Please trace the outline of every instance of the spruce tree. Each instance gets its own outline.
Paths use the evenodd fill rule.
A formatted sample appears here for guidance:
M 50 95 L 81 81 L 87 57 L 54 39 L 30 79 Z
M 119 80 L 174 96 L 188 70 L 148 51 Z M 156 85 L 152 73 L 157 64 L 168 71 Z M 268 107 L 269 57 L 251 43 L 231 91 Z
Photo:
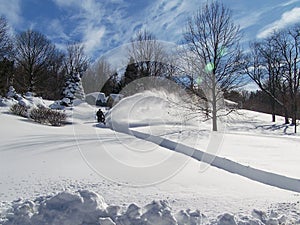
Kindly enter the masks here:
M 67 81 L 66 80 L 66 85 L 63 92 L 63 96 L 64 96 L 61 102 L 62 105 L 67 106 L 71 106 L 73 103 L 73 101 L 75 98 L 83 100 L 85 99 L 85 96 L 81 80 L 81 76 L 82 77 L 80 73 L 71 73 L 71 75 L 69 75 Z
M 133 58 L 131 57 L 126 69 L 126 71 L 125 71 L 123 80 L 122 85 L 124 87 L 128 84 L 135 80 L 139 78 L 139 70 L 137 64 L 135 63 Z

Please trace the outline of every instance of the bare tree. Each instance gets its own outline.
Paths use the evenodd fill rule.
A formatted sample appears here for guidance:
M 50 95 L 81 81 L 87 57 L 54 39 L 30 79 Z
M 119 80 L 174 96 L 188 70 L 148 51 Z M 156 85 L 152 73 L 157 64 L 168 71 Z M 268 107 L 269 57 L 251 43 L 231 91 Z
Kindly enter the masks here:
M 70 106 L 73 104 L 73 100 L 76 98 L 83 100 L 85 99 L 85 95 L 82 83 L 82 78 L 89 65 L 89 60 L 84 51 L 84 45 L 77 43 L 72 43 L 74 44 L 69 44 L 67 47 L 67 51 L 66 56 L 64 61 L 66 74 L 66 79 L 65 86 L 63 92 L 63 98 L 61 102 L 61 104 L 68 106 Z
M 167 53 L 163 45 L 158 41 L 157 41 L 155 36 L 146 30 L 142 30 L 137 32 L 135 36 L 131 41 L 131 45 L 128 49 L 128 54 L 130 59 L 137 65 L 139 73 L 139 77 L 150 76 L 161 76 L 165 75 L 166 71 L 167 59 Z
M 0 17 L 0 60 L 2 60 L 5 58 L 3 57 L 10 58 L 11 58 L 13 51 L 13 47 L 12 40 L 9 34 L 9 28 L 6 20 L 4 17 Z
M 86 55 L 84 51 L 84 45 L 83 45 L 79 43 L 72 43 L 67 46 L 67 51 L 64 63 L 65 63 L 65 68 L 68 75 L 72 75 L 74 73 L 78 73 L 82 76 L 85 71 L 87 70 L 89 63 L 89 59 Z
M 4 17 L 0 17 L 0 94 L 5 94 L 7 91 L 11 81 L 13 73 L 13 63 L 14 65 L 12 58 L 13 52 L 13 48 L 11 36 L 9 34 L 9 28 L 6 20 Z
M 278 38 L 278 34 L 274 32 L 271 36 L 260 42 L 250 43 L 250 47 L 251 51 L 245 56 L 244 65 L 244 71 L 258 86 L 258 87 L 268 95 L 272 113 L 272 121 L 275 122 L 276 104 L 280 105 L 284 110 L 286 121 L 286 123 L 289 123 L 287 101 L 286 96 L 285 81 L 282 77 L 284 70 L 282 54 L 279 51 L 276 41 Z
M 82 79 L 83 86 L 86 93 L 99 92 L 103 88 L 105 84 L 110 78 L 114 74 L 114 70 L 112 69 L 110 64 L 103 58 L 101 58 L 88 68 Z
M 184 36 L 185 41 L 187 44 L 189 53 L 187 55 L 186 60 L 188 60 L 194 73 L 198 76 L 200 80 L 197 84 L 201 83 L 201 87 L 206 90 L 207 100 L 211 106 L 212 130 L 216 131 L 218 130 L 217 123 L 218 112 L 220 108 L 218 104 L 222 97 L 222 92 L 225 90 L 229 90 L 237 87 L 241 84 L 242 78 L 239 73 L 242 53 L 239 46 L 240 34 L 239 27 L 234 24 L 231 17 L 231 11 L 222 4 L 216 1 L 211 3 L 208 1 L 197 12 L 193 17 L 189 18 Z
M 267 39 L 262 43 L 257 45 L 258 48 L 262 58 L 262 63 L 264 63 L 266 70 L 267 75 L 267 79 L 264 85 L 266 89 L 268 89 L 272 95 L 269 98 L 272 114 L 272 122 L 276 122 L 276 102 L 274 98 L 272 96 L 276 97 L 279 95 L 278 90 L 279 77 L 281 72 L 282 72 L 281 60 L 280 53 L 279 55 L 277 49 L 274 43 L 274 37 L 272 37 Z
M 299 96 L 300 74 L 300 25 L 296 26 L 285 31 L 279 33 L 277 40 L 276 38 L 276 43 L 281 54 L 282 54 L 284 67 L 284 78 L 287 82 L 290 100 L 291 105 L 292 123 L 295 127 L 295 134 L 297 130 L 296 128 L 297 124 L 296 125 L 298 105 Z
M 42 91 L 39 85 L 45 77 L 41 76 L 46 73 L 51 61 L 56 55 L 56 49 L 54 45 L 42 34 L 36 31 L 31 30 L 27 30 L 16 35 L 15 46 L 15 60 L 17 64 L 17 69 L 18 73 L 15 79 L 20 85 L 18 86 L 23 87 L 23 91 L 28 91 L 33 92 Z
M 291 114 L 292 120 L 292 124 L 295 125 L 295 134 L 296 132 L 296 121 L 297 117 L 299 96 L 300 78 L 300 51 L 299 47 L 300 43 L 300 25 L 280 31 L 274 31 L 272 35 L 261 42 L 257 42 L 250 45 L 251 51 L 246 58 L 244 62 L 244 68 L 245 72 L 259 87 L 263 91 L 268 94 L 271 99 L 272 104 L 278 103 L 284 109 L 285 123 L 289 124 L 289 117 Z M 275 118 L 275 110 L 273 110 L 273 122 Z
M 59 50 L 57 48 L 55 52 L 55 53 L 51 59 L 50 58 L 49 63 L 47 67 L 47 71 L 41 84 L 43 88 L 43 90 L 42 97 L 46 98 L 46 99 L 57 100 L 61 98 L 62 97 L 62 93 L 65 82 L 65 75 L 64 60 L 65 54 Z

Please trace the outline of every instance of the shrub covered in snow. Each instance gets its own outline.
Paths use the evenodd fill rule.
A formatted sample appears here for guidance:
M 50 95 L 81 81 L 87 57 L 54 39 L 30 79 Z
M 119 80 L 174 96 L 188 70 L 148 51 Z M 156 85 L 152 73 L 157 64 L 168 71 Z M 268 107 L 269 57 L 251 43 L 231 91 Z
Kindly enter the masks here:
M 35 121 L 36 122 L 44 124 L 49 124 L 53 126 L 60 126 L 64 123 L 65 123 L 67 117 L 65 113 L 64 112 L 60 112 L 56 110 L 53 110 L 47 107 L 45 103 L 41 97 L 35 97 L 31 94 L 33 93 L 27 92 L 23 97 L 20 95 L 18 95 L 18 101 L 11 97 L 15 96 L 13 87 L 11 87 L 9 93 L 10 91 L 10 98 L 1 100 L 4 106 L 8 106 L 11 105 L 10 108 L 10 112 L 16 115 L 24 117 L 28 117 Z
M 27 92 L 24 96 L 25 97 L 21 98 L 20 97 L 19 104 L 21 104 L 21 101 L 25 102 L 26 105 L 32 108 L 32 107 L 36 107 L 40 106 L 43 107 L 47 107 L 47 106 L 44 101 L 42 97 L 34 97 L 32 93 L 31 92 Z
M 2 100 L 3 104 L 9 105 L 12 102 L 17 103 L 22 106 L 29 108 L 31 108 L 35 107 L 39 105 L 40 106 L 46 107 L 46 105 L 44 101 L 41 97 L 37 97 L 33 96 L 33 93 L 29 92 L 28 92 L 23 96 L 17 93 L 16 92 L 15 90 L 11 85 L 7 94 L 7 98 L 6 100 Z
M 67 117 L 65 113 L 47 108 L 39 106 L 40 107 L 34 108 L 30 111 L 30 118 L 34 120 L 36 122 L 44 124 L 49 124 L 53 126 L 60 126 L 65 123 Z
M 19 116 L 26 117 L 28 116 L 28 112 L 30 108 L 26 106 L 22 105 L 21 105 L 17 103 L 17 104 L 12 105 L 10 108 L 10 112 L 14 114 Z
M 18 99 L 20 96 L 15 90 L 13 86 L 10 86 L 8 91 L 6 95 L 7 98 L 10 99 L 14 99 L 18 100 Z
M 56 101 L 53 103 L 49 105 L 49 108 L 58 110 L 62 110 L 65 109 L 64 103 L 63 105 L 61 100 L 57 100 L 59 101 Z
M 0 98 L 0 106 L 3 107 L 11 107 L 13 105 L 18 103 L 18 101 L 14 99 Z
M 34 121 L 43 124 L 49 124 L 53 126 L 60 126 L 66 122 L 67 116 L 64 112 L 62 112 L 48 108 L 41 99 L 37 98 L 31 99 L 27 96 L 27 98 L 21 98 L 18 102 L 11 105 L 10 110 L 11 113 L 20 116 L 24 117 L 28 117 Z
M 65 124 L 67 116 L 64 112 L 56 111 L 58 110 L 49 110 L 48 108 L 48 116 L 47 120 L 50 125 L 55 126 L 60 126 L 64 124 Z

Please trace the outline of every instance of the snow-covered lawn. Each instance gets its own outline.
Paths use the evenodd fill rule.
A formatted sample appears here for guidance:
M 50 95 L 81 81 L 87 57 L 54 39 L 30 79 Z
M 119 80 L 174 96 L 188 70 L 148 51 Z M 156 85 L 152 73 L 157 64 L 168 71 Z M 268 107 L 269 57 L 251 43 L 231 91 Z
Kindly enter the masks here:
M 45 196 L 52 196 L 63 191 L 68 191 L 71 199 L 81 197 L 77 190 L 90 190 L 88 196 L 93 196 L 92 191 L 102 196 L 107 205 L 117 205 L 125 210 L 132 202 L 142 207 L 156 200 L 167 200 L 173 214 L 183 209 L 199 210 L 208 217 L 210 222 L 218 220 L 223 224 L 232 218 L 226 212 L 235 215 L 237 220 L 242 221 L 242 215 L 247 215 L 252 221 L 259 213 L 254 213 L 253 209 L 263 210 L 266 214 L 265 223 L 271 217 L 278 222 L 282 214 L 287 217 L 286 224 L 300 224 L 300 194 L 257 182 L 212 166 L 208 167 L 195 159 L 168 149 L 167 139 L 193 148 L 218 155 L 221 161 L 225 158 L 243 165 L 291 178 L 300 179 L 300 136 L 291 135 L 293 128 L 284 126 L 281 117 L 276 124 L 268 123 L 270 115 L 241 110 L 222 123 L 227 125 L 216 139 L 210 132 L 210 126 L 206 123 L 186 122 L 175 110 L 171 109 L 156 97 L 149 97 L 149 92 L 144 98 L 140 96 L 122 100 L 108 116 L 108 127 L 119 128 L 119 132 L 95 123 L 95 115 L 96 109 L 85 103 L 78 103 L 71 112 L 71 124 L 60 127 L 52 127 L 34 123 L 26 119 L 9 114 L 7 106 L 0 108 L 1 133 L 0 152 L 0 218 L 6 215 L 5 209 L 25 201 L 11 202 L 20 198 L 32 200 L 39 197 L 35 204 L 36 209 L 50 199 Z M 139 138 L 126 134 L 130 131 L 149 134 Z M 161 138 L 158 144 L 154 142 L 152 136 Z M 147 206 L 142 212 L 147 213 Z M 219 149 L 210 149 L 215 146 Z M 160 205 L 162 210 L 167 209 Z M 218 215 L 224 215 L 218 219 Z

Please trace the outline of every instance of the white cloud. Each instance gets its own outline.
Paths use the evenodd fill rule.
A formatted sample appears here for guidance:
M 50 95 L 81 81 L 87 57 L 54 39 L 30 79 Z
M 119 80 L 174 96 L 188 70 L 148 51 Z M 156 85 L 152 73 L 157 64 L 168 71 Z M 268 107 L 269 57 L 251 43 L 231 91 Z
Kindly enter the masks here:
M 95 27 L 90 27 L 86 29 L 86 33 L 84 36 L 83 40 L 85 45 L 85 49 L 88 54 L 91 53 L 93 53 L 93 51 L 100 47 L 101 41 L 105 33 L 105 27 L 99 27 L 101 28 Z
M 19 0 L 0 0 L 0 15 L 4 16 L 11 25 L 15 26 L 22 22 L 21 11 L 21 6 L 20 8 L 21 1 Z
M 251 26 L 255 24 L 256 24 L 259 19 L 260 13 L 254 12 L 252 13 L 251 14 L 244 17 L 239 18 L 237 21 L 241 29 L 246 29 L 246 28 Z
M 296 7 L 291 10 L 284 13 L 282 15 L 280 19 L 271 24 L 266 26 L 258 33 L 257 38 L 264 38 L 271 34 L 274 30 L 279 30 L 284 28 L 287 26 L 300 22 L 300 7 Z
M 101 21 L 101 17 L 102 17 L 104 13 L 102 12 L 104 7 L 98 2 L 94 0 L 87 0 L 85 1 L 81 1 L 80 7 L 82 11 L 81 15 L 83 19 L 87 22 L 97 23 Z
M 299 0 L 291 0 L 287 2 L 281 4 L 281 6 L 286 7 L 284 6 L 288 6 L 297 2 L 299 2 Z
M 156 38 L 162 39 L 166 41 L 177 41 L 181 39 L 181 35 L 185 26 L 187 17 L 198 8 L 202 4 L 203 0 L 199 2 L 199 0 L 191 0 L 187 1 L 177 0 L 157 0 L 144 11 L 148 19 L 140 22 L 144 24 L 142 28 L 147 28 L 149 31 L 154 33 L 158 37 Z
M 258 9 L 257 11 L 253 11 L 249 12 L 248 10 L 243 10 L 243 13 L 238 14 L 238 17 L 236 18 L 236 22 L 240 27 L 241 29 L 245 29 L 251 26 L 256 25 L 261 18 L 261 16 L 269 12 L 272 8 L 264 8 L 262 9 Z
M 171 41 L 180 39 L 186 18 L 190 11 L 195 10 L 195 5 L 199 4 L 199 0 L 191 0 L 188 3 L 182 0 L 158 0 L 140 5 L 136 9 L 132 14 L 128 12 L 136 7 L 136 3 L 122 0 L 105 0 L 101 1 L 93 0 L 88 0 L 84 1 L 78 0 L 53 0 L 56 5 L 65 10 L 69 9 L 72 14 L 71 19 L 78 24 L 73 31 L 69 32 L 70 36 L 80 34 L 84 43 L 85 43 L 87 52 L 95 56 L 95 52 L 110 48 L 111 46 L 116 47 L 129 41 L 134 35 L 137 30 L 145 28 L 161 39 L 167 41 Z M 112 1 L 114 4 L 112 9 Z
M 69 31 L 69 36 L 63 38 L 65 39 L 72 40 L 72 34 L 76 38 L 78 35 L 81 36 L 82 40 L 85 45 L 87 54 L 91 55 L 100 48 L 101 40 L 104 35 L 106 30 L 101 21 L 105 13 L 105 8 L 100 1 L 92 0 L 87 0 L 83 1 L 79 0 L 53 0 L 56 5 L 63 9 L 67 12 L 70 8 L 72 11 L 72 16 L 68 18 L 75 24 L 74 28 L 70 33 Z M 63 30 L 55 20 L 53 26 L 57 26 L 59 30 Z M 63 32 L 65 35 L 67 33 Z
M 78 4 L 80 2 L 76 0 L 53 0 L 54 3 L 60 7 L 67 7 Z
M 60 21 L 59 19 L 53 19 L 47 24 L 49 24 L 48 28 L 51 38 L 55 39 L 57 38 L 65 40 L 68 40 L 69 38 L 69 36 L 65 33 L 63 25 Z

